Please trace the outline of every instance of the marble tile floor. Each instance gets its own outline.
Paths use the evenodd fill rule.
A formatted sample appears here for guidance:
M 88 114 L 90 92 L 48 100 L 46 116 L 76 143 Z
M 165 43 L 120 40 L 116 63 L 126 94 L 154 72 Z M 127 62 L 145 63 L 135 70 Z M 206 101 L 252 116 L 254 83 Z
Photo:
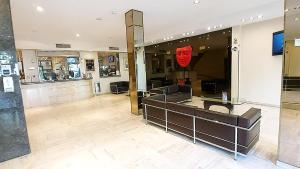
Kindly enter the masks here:
M 25 110 L 32 153 L 26 156 L 5 162 L 0 164 L 0 169 L 255 169 L 280 169 L 274 164 L 276 160 L 279 115 L 279 108 L 251 105 L 236 106 L 235 111 L 242 111 L 252 106 L 262 108 L 262 112 L 263 116 L 261 130 L 261 138 L 257 145 L 247 157 L 239 157 L 237 161 L 233 160 L 233 155 L 227 152 L 200 142 L 194 143 L 189 139 L 171 132 L 167 133 L 161 128 L 151 125 L 145 125 L 142 116 L 130 115 L 130 104 L 129 97 L 125 95 L 113 95 L 107 94 L 82 101 L 66 104 Z M 201 101 L 196 97 L 192 103 L 201 105 Z M 217 106 L 212 108 L 223 112 L 222 107 Z

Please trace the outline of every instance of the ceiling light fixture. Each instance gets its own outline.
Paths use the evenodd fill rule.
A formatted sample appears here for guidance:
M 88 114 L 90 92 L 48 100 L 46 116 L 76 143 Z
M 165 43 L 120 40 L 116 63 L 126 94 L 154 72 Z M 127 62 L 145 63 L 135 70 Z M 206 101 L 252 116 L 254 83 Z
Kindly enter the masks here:
M 221 28 L 224 26 L 221 24 L 218 26 Z
M 210 31 L 211 29 L 210 25 L 207 29 Z
M 36 9 L 38 12 L 43 12 L 44 10 L 44 8 L 40 6 L 37 6 Z
M 192 31 L 191 34 L 194 34 L 194 31 Z
M 290 9 L 285 9 L 285 12 L 288 12 L 289 10 Z
M 295 21 L 298 21 L 300 19 L 297 17 L 296 16 Z
M 77 32 L 76 37 L 80 37 L 80 34 L 78 33 Z
M 218 28 L 216 27 L 218 26 L 214 26 L 214 29 Z
M 241 21 L 244 23 L 246 20 L 243 18 Z
M 199 4 L 200 2 L 200 0 L 194 0 L 194 4 Z
M 261 13 L 259 16 L 258 14 L 258 19 L 262 19 L 263 17 L 263 15 Z

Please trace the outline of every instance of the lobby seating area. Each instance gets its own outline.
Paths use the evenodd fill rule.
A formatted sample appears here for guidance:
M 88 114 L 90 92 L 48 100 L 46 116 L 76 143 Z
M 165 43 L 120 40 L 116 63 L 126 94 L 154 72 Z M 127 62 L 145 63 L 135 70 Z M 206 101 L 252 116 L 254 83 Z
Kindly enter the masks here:
M 144 116 L 146 121 L 157 125 L 163 127 L 166 131 L 170 130 L 191 138 L 195 141 L 198 140 L 234 153 L 235 153 L 235 160 L 237 153 L 247 155 L 250 150 L 252 149 L 259 139 L 260 127 L 261 111 L 260 109 L 252 108 L 240 115 L 222 113 L 201 108 L 194 106 L 169 102 L 165 100 L 165 95 L 155 95 L 143 99 L 144 109 Z
M 300 0 L 251 0 L 207 1 L 203 0 L 179 1 L 142 1 L 94 0 L 73 2 L 62 0 L 45 1 L 41 0 L 0 0 L 0 169 L 296 169 L 300 169 L 300 61 Z

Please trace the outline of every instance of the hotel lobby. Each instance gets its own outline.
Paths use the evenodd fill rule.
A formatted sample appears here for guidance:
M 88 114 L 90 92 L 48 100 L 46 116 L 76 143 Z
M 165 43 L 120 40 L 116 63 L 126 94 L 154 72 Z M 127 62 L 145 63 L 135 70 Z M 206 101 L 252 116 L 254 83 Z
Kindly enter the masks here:
M 84 168 L 123 169 L 220 169 L 295 169 L 300 167 L 300 73 L 298 56 L 300 51 L 300 2 L 296 0 L 231 0 L 225 1 L 209 0 L 142 1 L 134 0 L 125 2 L 96 0 L 72 2 L 68 0 L 31 0 L 27 1 L 9 0 L 0 0 L 0 169 L 80 169 Z

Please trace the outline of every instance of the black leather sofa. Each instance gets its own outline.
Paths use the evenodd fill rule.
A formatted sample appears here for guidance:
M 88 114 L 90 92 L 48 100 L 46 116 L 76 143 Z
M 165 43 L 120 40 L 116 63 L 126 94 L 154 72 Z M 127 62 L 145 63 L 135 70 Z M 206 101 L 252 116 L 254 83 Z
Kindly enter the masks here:
M 169 85 L 171 86 L 167 86 L 153 89 L 150 90 L 150 95 L 154 95 L 161 94 L 165 96 L 165 101 L 169 102 L 173 102 L 178 103 L 192 100 L 192 90 L 191 86 L 187 85 L 182 86 L 176 85 Z
M 120 81 L 118 82 L 114 82 L 110 83 L 110 88 L 112 93 L 117 94 L 121 93 L 126 92 L 129 90 L 129 82 L 127 81 Z
M 240 116 L 217 112 L 187 105 L 169 102 L 165 102 L 165 95 L 155 95 L 143 99 L 143 106 L 144 118 L 148 124 L 148 122 L 163 127 L 166 131 L 170 130 L 191 138 L 196 142 L 196 140 L 215 146 L 234 153 L 236 159 L 238 154 L 247 155 L 259 139 L 260 127 L 261 111 L 260 109 L 252 108 Z

